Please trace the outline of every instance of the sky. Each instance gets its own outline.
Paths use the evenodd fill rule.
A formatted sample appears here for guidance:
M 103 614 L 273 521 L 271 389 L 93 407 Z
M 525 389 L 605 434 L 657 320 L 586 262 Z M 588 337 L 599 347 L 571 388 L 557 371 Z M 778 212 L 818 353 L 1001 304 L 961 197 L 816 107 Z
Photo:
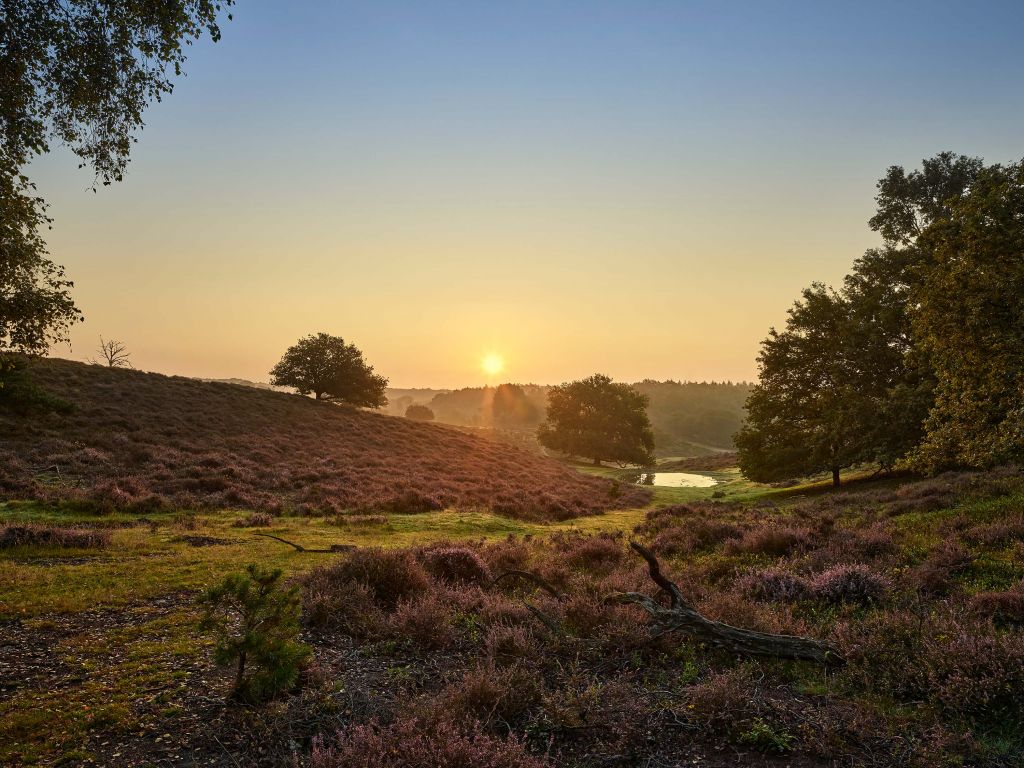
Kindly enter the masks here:
M 100 336 L 125 341 L 139 369 L 194 376 L 267 381 L 270 368 L 300 336 L 321 331 L 342 336 L 396 387 L 458 387 L 500 380 L 554 384 L 602 371 L 616 379 L 753 380 L 759 343 L 811 281 L 838 283 L 860 253 L 880 240 L 866 225 L 874 209 L 875 182 L 891 164 L 911 168 L 944 149 L 1005 163 L 1024 157 L 1024 47 L 1020 43 L 1024 6 L 1021 2 L 689 2 L 557 2 L 364 2 L 239 0 L 220 43 L 198 42 L 172 95 L 149 109 L 124 182 L 92 192 L 92 176 L 64 149 L 37 160 L 30 171 L 56 222 L 47 237 L 53 259 L 66 267 L 86 320 L 53 355 L 75 359 L 92 357 Z M 505 360 L 501 373 L 484 372 L 487 355 Z

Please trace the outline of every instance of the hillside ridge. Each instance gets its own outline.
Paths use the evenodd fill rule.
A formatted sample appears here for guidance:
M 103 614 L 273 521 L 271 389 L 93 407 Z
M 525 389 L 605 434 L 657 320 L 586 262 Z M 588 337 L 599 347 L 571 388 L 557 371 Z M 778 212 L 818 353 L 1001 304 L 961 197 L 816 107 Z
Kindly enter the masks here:
M 0 486 L 6 497 L 86 503 L 102 508 L 233 508 L 316 514 L 377 511 L 416 512 L 448 508 L 481 509 L 524 519 L 561 519 L 644 504 L 649 497 L 643 489 L 613 485 L 607 480 L 586 476 L 557 461 L 436 424 L 426 424 L 298 396 L 240 385 L 46 359 L 32 364 L 32 377 L 44 388 L 76 406 L 69 416 L 53 414 L 25 419 L 0 411 Z

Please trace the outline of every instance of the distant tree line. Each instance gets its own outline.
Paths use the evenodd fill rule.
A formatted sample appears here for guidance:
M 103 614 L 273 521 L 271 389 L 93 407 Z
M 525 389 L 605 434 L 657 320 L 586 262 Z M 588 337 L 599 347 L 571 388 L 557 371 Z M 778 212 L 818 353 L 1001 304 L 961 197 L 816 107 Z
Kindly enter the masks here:
M 923 162 L 921 169 L 908 172 L 894 165 L 878 183 L 877 210 L 869 225 L 883 237 L 883 246 L 866 251 L 838 289 L 815 282 L 793 306 L 783 330 L 770 329 L 759 354 L 760 379 L 747 400 L 747 420 L 736 438 L 742 470 L 752 480 L 771 481 L 828 471 L 838 486 L 841 469 L 865 463 L 930 472 L 951 466 L 986 467 L 1024 458 L 1024 164 L 986 165 L 981 159 L 945 152 Z
M 752 384 L 725 382 L 691 382 L 643 380 L 628 386 L 648 399 L 647 411 L 655 437 L 657 455 L 691 455 L 707 450 L 732 448 L 734 436 L 743 423 L 744 403 L 752 388 Z M 429 408 L 440 422 L 459 425 L 533 431 L 546 418 L 550 386 L 530 384 L 503 384 L 496 387 L 469 387 L 451 391 L 415 390 L 392 390 L 390 412 L 403 415 L 411 405 L 423 405 Z

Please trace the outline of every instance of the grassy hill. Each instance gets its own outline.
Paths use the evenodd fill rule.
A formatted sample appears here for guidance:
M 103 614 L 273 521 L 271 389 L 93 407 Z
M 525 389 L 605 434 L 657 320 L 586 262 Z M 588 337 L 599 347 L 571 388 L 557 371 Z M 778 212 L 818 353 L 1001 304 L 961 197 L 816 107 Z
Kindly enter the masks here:
M 420 512 L 445 508 L 484 509 L 523 519 L 561 519 L 643 504 L 649 496 L 642 490 L 583 475 L 557 462 L 455 430 L 250 387 L 93 366 L 62 360 L 44 360 L 33 366 L 32 375 L 40 385 L 75 405 L 73 414 L 20 419 L 0 410 L 0 492 L 7 498 L 72 501 L 104 508 L 227 508 L 324 514 L 358 511 Z

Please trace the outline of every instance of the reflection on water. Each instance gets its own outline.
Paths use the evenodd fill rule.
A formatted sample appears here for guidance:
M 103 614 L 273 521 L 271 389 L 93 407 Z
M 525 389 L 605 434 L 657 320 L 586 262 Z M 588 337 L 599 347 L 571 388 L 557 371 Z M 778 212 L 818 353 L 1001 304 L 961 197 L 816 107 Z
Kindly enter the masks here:
M 705 488 L 719 484 L 716 479 L 707 475 L 677 472 L 652 472 L 650 473 L 640 473 L 634 476 L 634 483 L 642 485 L 649 485 L 671 487 L 682 487 Z

